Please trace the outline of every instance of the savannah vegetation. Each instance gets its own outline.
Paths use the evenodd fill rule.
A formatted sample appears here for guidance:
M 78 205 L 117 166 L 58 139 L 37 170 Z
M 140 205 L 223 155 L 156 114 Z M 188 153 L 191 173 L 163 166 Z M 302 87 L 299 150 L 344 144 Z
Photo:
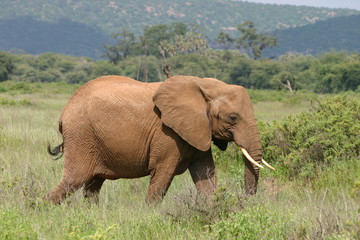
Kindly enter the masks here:
M 244 45 L 240 37 L 221 34 L 218 42 L 224 44 L 229 41 L 236 45 L 235 49 L 216 50 L 209 48 L 206 38 L 195 28 L 189 25 L 177 23 L 145 27 L 141 39 L 125 29 L 112 37 L 117 41 L 112 45 L 104 45 L 106 60 L 95 61 L 89 58 L 46 53 L 39 55 L 0 53 L 0 239 L 355 239 L 360 237 L 360 122 L 360 72 L 360 54 L 334 51 L 316 57 L 302 54 L 286 54 L 275 60 L 257 57 L 251 55 L 258 45 Z M 219 187 L 211 203 L 204 205 L 198 198 L 189 174 L 184 174 L 175 178 L 163 203 L 155 207 L 148 207 L 144 201 L 148 178 L 128 180 L 106 181 L 100 195 L 100 206 L 86 204 L 80 190 L 59 206 L 53 206 L 42 199 L 58 182 L 62 177 L 63 160 L 52 161 L 46 150 L 47 143 L 58 144 L 61 140 L 57 130 L 57 122 L 61 111 L 69 98 L 80 85 L 96 77 L 109 74 L 124 75 L 143 81 L 160 81 L 165 79 L 164 64 L 171 75 L 180 74 L 214 77 L 229 83 L 242 85 L 249 89 L 249 93 L 254 104 L 266 160 L 275 167 L 277 171 L 261 170 L 258 195 L 251 197 L 244 196 L 243 186 L 243 162 L 242 155 L 236 146 L 232 145 L 224 153 L 214 147 L 214 153 L 219 179 Z M 249 58 L 243 51 L 249 51 Z
M 196 195 L 196 190 L 188 173 L 175 177 L 167 195 L 159 206 L 150 207 L 145 204 L 144 199 L 149 177 L 129 180 L 106 181 L 100 195 L 100 206 L 87 205 L 80 190 L 59 206 L 54 206 L 42 199 L 62 178 L 63 160 L 53 161 L 46 151 L 47 143 L 56 144 L 62 140 L 57 132 L 57 123 L 61 110 L 71 95 L 79 85 L 60 82 L 40 83 L 6 81 L 0 83 L 0 215 L 0 239 L 7 239 L 355 239 L 360 237 L 360 167 L 359 163 L 360 147 L 359 137 L 360 129 L 360 108 L 359 93 L 321 95 L 308 92 L 298 92 L 293 96 L 289 91 L 265 90 L 249 90 L 258 120 L 264 148 L 265 157 L 277 170 L 262 170 L 258 194 L 253 197 L 245 197 L 243 187 L 243 161 L 241 151 L 233 145 L 223 153 L 214 146 L 214 155 L 219 177 L 219 187 L 211 204 L 203 205 Z

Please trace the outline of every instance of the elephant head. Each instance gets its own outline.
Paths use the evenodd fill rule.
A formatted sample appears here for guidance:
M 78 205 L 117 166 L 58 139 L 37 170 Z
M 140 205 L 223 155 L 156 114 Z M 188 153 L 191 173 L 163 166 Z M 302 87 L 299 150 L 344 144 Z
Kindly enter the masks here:
M 206 151 L 210 149 L 212 139 L 221 150 L 225 150 L 228 142 L 233 141 L 240 147 L 249 161 L 245 161 L 245 192 L 248 194 L 256 194 L 257 186 L 259 175 L 259 168 L 261 168 L 262 154 L 259 132 L 257 127 L 253 109 L 249 96 L 243 87 L 234 85 L 230 85 L 218 80 L 211 78 L 201 78 L 189 76 L 173 76 L 163 82 L 154 96 L 153 100 L 155 104 L 159 109 L 161 113 L 161 119 L 164 124 L 174 130 L 180 137 L 199 150 Z

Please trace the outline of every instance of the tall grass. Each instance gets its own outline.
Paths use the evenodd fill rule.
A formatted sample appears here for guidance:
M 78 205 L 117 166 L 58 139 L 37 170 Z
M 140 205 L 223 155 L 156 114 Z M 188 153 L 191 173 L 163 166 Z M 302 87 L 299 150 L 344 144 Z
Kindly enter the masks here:
M 242 187 L 243 167 L 240 155 L 235 146 L 230 146 L 227 151 L 221 152 L 214 148 L 214 154 L 219 176 L 219 188 L 211 203 L 204 204 L 196 194 L 195 188 L 188 173 L 175 177 L 167 195 L 161 205 L 149 208 L 144 202 L 149 177 L 129 180 L 106 181 L 101 191 L 99 206 L 88 205 L 83 198 L 80 190 L 59 206 L 54 206 L 43 200 L 44 196 L 57 185 L 62 176 L 63 160 L 53 162 L 45 150 L 48 141 L 53 144 L 61 142 L 57 130 L 57 123 L 60 113 L 70 94 L 58 94 L 49 90 L 45 93 L 1 93 L 0 98 L 15 99 L 27 99 L 32 104 L 0 104 L 0 239 L 350 239 L 358 236 L 359 208 L 357 195 L 352 194 L 356 178 L 360 172 L 359 159 L 349 159 L 348 164 L 334 164 L 331 169 L 323 169 L 315 183 L 301 180 L 289 181 L 278 172 L 262 171 L 258 194 L 254 197 L 245 197 Z M 291 105 L 281 102 L 265 101 L 254 104 L 258 119 L 264 121 L 278 120 L 289 114 L 306 110 L 310 104 L 302 102 Z M 341 170 L 347 172 L 345 179 L 338 174 Z

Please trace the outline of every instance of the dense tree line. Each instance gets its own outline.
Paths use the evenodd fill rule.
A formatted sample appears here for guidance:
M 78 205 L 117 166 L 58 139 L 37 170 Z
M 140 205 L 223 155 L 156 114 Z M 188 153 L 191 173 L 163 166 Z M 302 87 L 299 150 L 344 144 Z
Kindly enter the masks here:
M 297 90 L 304 89 L 321 93 L 333 93 L 351 90 L 360 91 L 360 53 L 330 52 L 317 57 L 302 55 L 284 55 L 278 60 L 268 59 L 254 60 L 233 50 L 222 51 L 218 50 L 209 50 L 205 54 L 195 53 L 176 55 L 168 59 L 168 63 L 171 67 L 171 74 L 185 74 L 203 77 L 214 77 L 229 83 L 242 85 L 251 89 L 288 89 Z M 163 59 L 152 56 L 133 56 L 120 61 L 116 64 L 103 60 L 94 62 L 89 58 L 81 58 L 49 53 L 38 55 L 16 55 L 0 52 L 0 81 L 49 82 L 59 81 L 70 83 L 82 83 L 99 76 L 110 74 L 123 75 L 144 81 L 160 81 L 167 78 L 162 70 L 163 66 Z

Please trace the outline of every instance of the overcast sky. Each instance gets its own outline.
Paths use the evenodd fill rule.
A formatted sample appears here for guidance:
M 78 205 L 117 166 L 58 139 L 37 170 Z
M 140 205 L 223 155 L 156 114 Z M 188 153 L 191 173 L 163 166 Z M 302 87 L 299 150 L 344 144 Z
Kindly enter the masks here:
M 360 10 L 360 0 L 247 0 L 245 1 L 252 2 L 262 3 L 281 4 L 300 5 L 313 6 L 318 7 L 339 8 L 344 8 L 355 9 Z

